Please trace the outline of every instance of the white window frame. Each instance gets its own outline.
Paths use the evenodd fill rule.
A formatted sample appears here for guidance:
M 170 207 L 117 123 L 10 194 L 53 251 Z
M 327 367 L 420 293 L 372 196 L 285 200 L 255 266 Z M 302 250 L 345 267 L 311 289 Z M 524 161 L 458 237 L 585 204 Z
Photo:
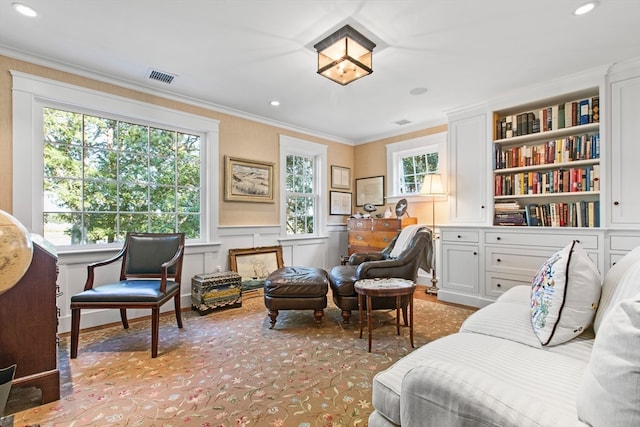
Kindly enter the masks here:
M 327 146 L 284 135 L 280 135 L 280 209 L 282 218 L 281 223 L 281 240 L 294 239 L 316 238 L 326 235 L 327 192 L 325 187 L 327 163 Z M 296 155 L 300 156 L 313 157 L 314 161 L 314 191 L 317 202 L 315 205 L 314 220 L 315 221 L 314 234 L 288 235 L 286 229 L 286 159 L 288 155 Z
M 435 134 L 390 144 L 386 145 L 387 153 L 387 162 L 386 203 L 394 203 L 403 198 L 409 201 L 423 201 L 424 198 L 417 193 L 400 193 L 400 185 L 402 170 L 402 159 L 409 156 L 438 152 L 438 169 L 443 179 L 443 186 L 447 189 L 447 161 L 446 157 L 447 135 L 447 131 Z
M 43 181 L 44 177 L 43 162 L 43 107 L 70 108 L 88 113 L 98 114 L 102 113 L 140 122 L 160 125 L 197 133 L 201 135 L 201 238 L 190 241 L 201 243 L 214 241 L 216 229 L 212 225 L 218 223 L 218 214 L 216 206 L 218 199 L 218 179 L 217 175 L 219 136 L 219 120 L 198 116 L 180 111 L 28 74 L 11 70 L 13 81 L 13 215 L 30 230 L 38 234 L 43 234 Z M 74 245 L 57 248 L 62 250 L 87 251 L 103 248 L 110 245 Z

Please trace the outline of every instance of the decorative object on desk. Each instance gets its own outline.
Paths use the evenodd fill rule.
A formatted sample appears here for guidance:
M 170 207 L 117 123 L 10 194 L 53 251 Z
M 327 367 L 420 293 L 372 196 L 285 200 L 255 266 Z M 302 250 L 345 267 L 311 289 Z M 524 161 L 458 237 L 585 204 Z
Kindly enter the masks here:
M 442 196 L 446 195 L 442 181 L 441 174 L 434 174 L 425 175 L 422 187 L 420 193 L 423 196 L 431 197 L 432 207 L 432 237 L 435 241 L 435 226 L 436 222 L 435 217 L 435 196 Z M 436 258 L 436 244 L 434 241 L 433 246 L 433 250 L 431 287 L 427 288 L 426 292 L 430 294 L 437 294 L 438 290 L 437 285 Z
M 343 189 L 350 190 L 351 174 L 350 168 L 332 165 L 331 168 L 331 184 L 332 188 Z
M 392 215 L 391 207 L 387 207 L 387 208 L 383 216 L 384 216 L 385 219 L 389 219 L 391 218 L 393 214 Z
M 331 80 L 344 86 L 360 78 L 368 75 L 373 72 L 372 65 L 372 52 L 376 45 L 349 25 L 345 26 L 332 33 L 314 45 L 317 52 L 317 73 Z
M 330 191 L 330 215 L 351 215 L 352 199 L 352 193 L 346 192 Z
M 377 176 L 375 177 L 360 178 L 355 180 L 356 184 L 356 206 L 363 206 L 368 203 L 378 206 L 384 206 L 384 176 Z
M 363 207 L 364 210 L 369 213 L 374 212 L 377 210 L 377 207 L 374 205 L 370 203 L 365 203 L 365 204 Z
M 263 247 L 234 249 L 229 249 L 230 263 L 230 267 L 232 271 L 236 272 L 241 276 L 243 292 L 263 288 L 265 280 L 270 273 L 284 266 L 282 251 L 282 246 Z
M 261 202 L 274 203 L 273 191 L 274 181 L 273 183 L 274 167 L 274 163 L 241 159 L 229 156 L 225 156 L 225 201 L 232 201 Z
M 16 218 L 4 211 L 0 210 L 0 294 L 12 288 L 23 276 L 31 264 L 33 253 L 33 246 L 29 231 Z
M 401 218 L 405 214 L 407 209 L 408 203 L 406 199 L 402 199 L 397 202 L 395 209 L 395 211 L 397 218 Z

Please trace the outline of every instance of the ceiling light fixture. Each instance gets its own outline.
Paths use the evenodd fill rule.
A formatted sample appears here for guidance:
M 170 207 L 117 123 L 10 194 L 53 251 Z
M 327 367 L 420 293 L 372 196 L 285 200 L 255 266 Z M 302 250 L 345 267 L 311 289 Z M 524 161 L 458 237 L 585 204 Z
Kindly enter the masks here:
M 373 72 L 372 65 L 372 52 L 376 45 L 350 26 L 346 25 L 314 45 L 318 55 L 317 72 L 327 78 L 342 85 L 346 85 Z
M 13 4 L 12 2 L 12 7 L 18 12 L 23 15 L 29 17 L 36 17 L 37 13 L 34 9 L 29 6 L 22 3 L 14 2 Z
M 596 7 L 597 3 L 598 2 L 589 2 L 580 6 L 574 10 L 574 15 L 578 16 L 583 15 L 591 11 Z

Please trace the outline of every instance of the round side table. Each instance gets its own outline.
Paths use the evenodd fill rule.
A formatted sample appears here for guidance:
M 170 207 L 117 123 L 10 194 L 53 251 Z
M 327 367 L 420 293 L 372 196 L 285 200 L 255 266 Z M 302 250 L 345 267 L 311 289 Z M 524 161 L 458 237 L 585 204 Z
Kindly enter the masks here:
M 353 285 L 358 295 L 358 300 L 360 323 L 360 338 L 362 338 L 363 326 L 363 309 L 362 298 L 366 297 L 368 336 L 368 351 L 371 352 L 372 339 L 371 302 L 371 297 L 396 297 L 396 324 L 397 334 L 400 335 L 400 313 L 402 296 L 410 295 L 409 314 L 410 344 L 414 349 L 413 330 L 413 296 L 416 286 L 414 282 L 409 280 L 397 278 L 382 278 L 380 279 L 364 279 L 358 281 Z

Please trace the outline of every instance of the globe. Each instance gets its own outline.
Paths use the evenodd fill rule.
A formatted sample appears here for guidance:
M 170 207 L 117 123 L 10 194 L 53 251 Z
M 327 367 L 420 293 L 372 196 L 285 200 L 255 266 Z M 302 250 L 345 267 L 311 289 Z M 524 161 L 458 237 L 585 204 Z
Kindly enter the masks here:
M 29 231 L 16 218 L 4 211 L 0 210 L 0 294 L 1 294 L 13 287 L 22 277 L 30 266 L 33 254 L 33 246 Z

